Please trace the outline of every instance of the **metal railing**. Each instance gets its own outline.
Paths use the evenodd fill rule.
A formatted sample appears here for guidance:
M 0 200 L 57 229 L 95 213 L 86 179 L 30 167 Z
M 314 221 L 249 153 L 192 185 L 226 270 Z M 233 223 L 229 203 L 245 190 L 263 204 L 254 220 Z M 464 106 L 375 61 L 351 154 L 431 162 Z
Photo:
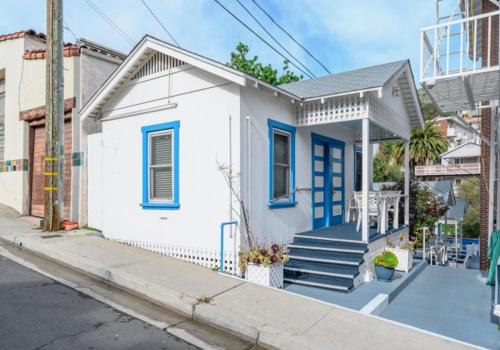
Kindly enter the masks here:
M 479 163 L 470 163 L 468 164 L 457 164 L 437 165 L 433 165 L 415 166 L 415 176 L 450 175 L 479 175 L 481 167 Z
M 492 55 L 492 49 L 500 50 L 499 46 L 492 42 L 492 34 L 498 26 L 500 10 L 438 24 L 421 29 L 420 48 L 420 81 L 434 80 L 447 77 L 462 76 L 473 73 L 499 69 L 498 55 Z M 494 61 L 490 58 L 494 56 L 498 57 Z

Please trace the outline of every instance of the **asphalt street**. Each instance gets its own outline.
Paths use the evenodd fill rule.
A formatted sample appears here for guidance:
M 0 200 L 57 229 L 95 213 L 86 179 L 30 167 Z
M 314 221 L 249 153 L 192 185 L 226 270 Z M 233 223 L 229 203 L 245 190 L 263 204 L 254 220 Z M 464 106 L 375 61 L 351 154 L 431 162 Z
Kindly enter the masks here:
M 93 350 L 104 349 L 108 350 L 119 349 L 197 349 L 194 346 L 162 330 L 116 310 L 111 307 L 22 266 L 6 258 L 0 256 L 0 349 L 12 350 L 37 349 L 49 350 L 62 349 L 82 349 Z

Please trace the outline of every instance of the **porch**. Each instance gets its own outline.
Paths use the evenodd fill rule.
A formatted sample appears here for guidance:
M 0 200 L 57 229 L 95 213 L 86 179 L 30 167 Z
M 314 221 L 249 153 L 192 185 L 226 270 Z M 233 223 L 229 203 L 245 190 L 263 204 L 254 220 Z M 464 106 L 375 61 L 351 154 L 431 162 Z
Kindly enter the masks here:
M 357 231 L 355 222 L 347 222 L 319 229 L 308 231 L 294 235 L 297 237 L 302 237 L 348 242 L 363 242 L 362 231 Z M 403 225 L 396 229 L 391 226 L 387 229 L 386 235 L 378 232 L 376 227 L 370 226 L 369 229 L 369 243 L 373 242 L 379 239 L 400 231 L 405 229 L 408 227 Z

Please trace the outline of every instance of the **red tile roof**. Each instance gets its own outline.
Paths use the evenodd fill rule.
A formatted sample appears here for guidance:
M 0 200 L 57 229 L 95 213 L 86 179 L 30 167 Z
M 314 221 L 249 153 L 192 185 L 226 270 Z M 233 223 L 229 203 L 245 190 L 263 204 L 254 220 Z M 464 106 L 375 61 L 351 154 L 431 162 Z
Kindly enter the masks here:
M 47 56 L 47 51 L 44 49 L 36 49 L 38 50 L 27 51 L 24 53 L 23 58 L 28 60 L 45 59 Z M 81 49 L 79 46 L 75 45 L 65 45 L 63 51 L 63 56 L 65 57 L 69 57 L 80 56 L 80 53 Z
M 19 112 L 19 119 L 26 121 L 33 121 L 39 119 L 44 118 L 46 113 L 46 107 L 45 105 L 37 107 L 27 110 Z M 75 107 L 76 103 L 76 99 L 73 97 L 64 100 L 64 113 L 66 114 L 70 112 Z
M 3 41 L 9 40 L 26 37 L 27 36 L 34 36 L 44 40 L 46 39 L 46 35 L 42 33 L 38 33 L 34 30 L 32 29 L 28 29 L 30 30 L 26 30 L 12 33 L 8 34 L 0 34 L 0 42 Z

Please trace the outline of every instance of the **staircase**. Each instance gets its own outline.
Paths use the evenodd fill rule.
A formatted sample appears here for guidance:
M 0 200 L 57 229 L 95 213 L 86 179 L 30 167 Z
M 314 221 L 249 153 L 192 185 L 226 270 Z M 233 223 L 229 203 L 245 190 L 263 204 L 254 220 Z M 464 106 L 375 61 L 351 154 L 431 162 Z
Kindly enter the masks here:
M 355 286 L 354 280 L 360 273 L 360 268 L 364 261 L 364 254 L 368 251 L 367 244 L 362 242 L 342 239 L 320 237 L 304 234 L 296 234 L 292 243 L 288 245 L 288 254 L 290 259 L 284 267 L 284 281 L 287 283 L 318 287 L 343 292 L 350 292 Z

